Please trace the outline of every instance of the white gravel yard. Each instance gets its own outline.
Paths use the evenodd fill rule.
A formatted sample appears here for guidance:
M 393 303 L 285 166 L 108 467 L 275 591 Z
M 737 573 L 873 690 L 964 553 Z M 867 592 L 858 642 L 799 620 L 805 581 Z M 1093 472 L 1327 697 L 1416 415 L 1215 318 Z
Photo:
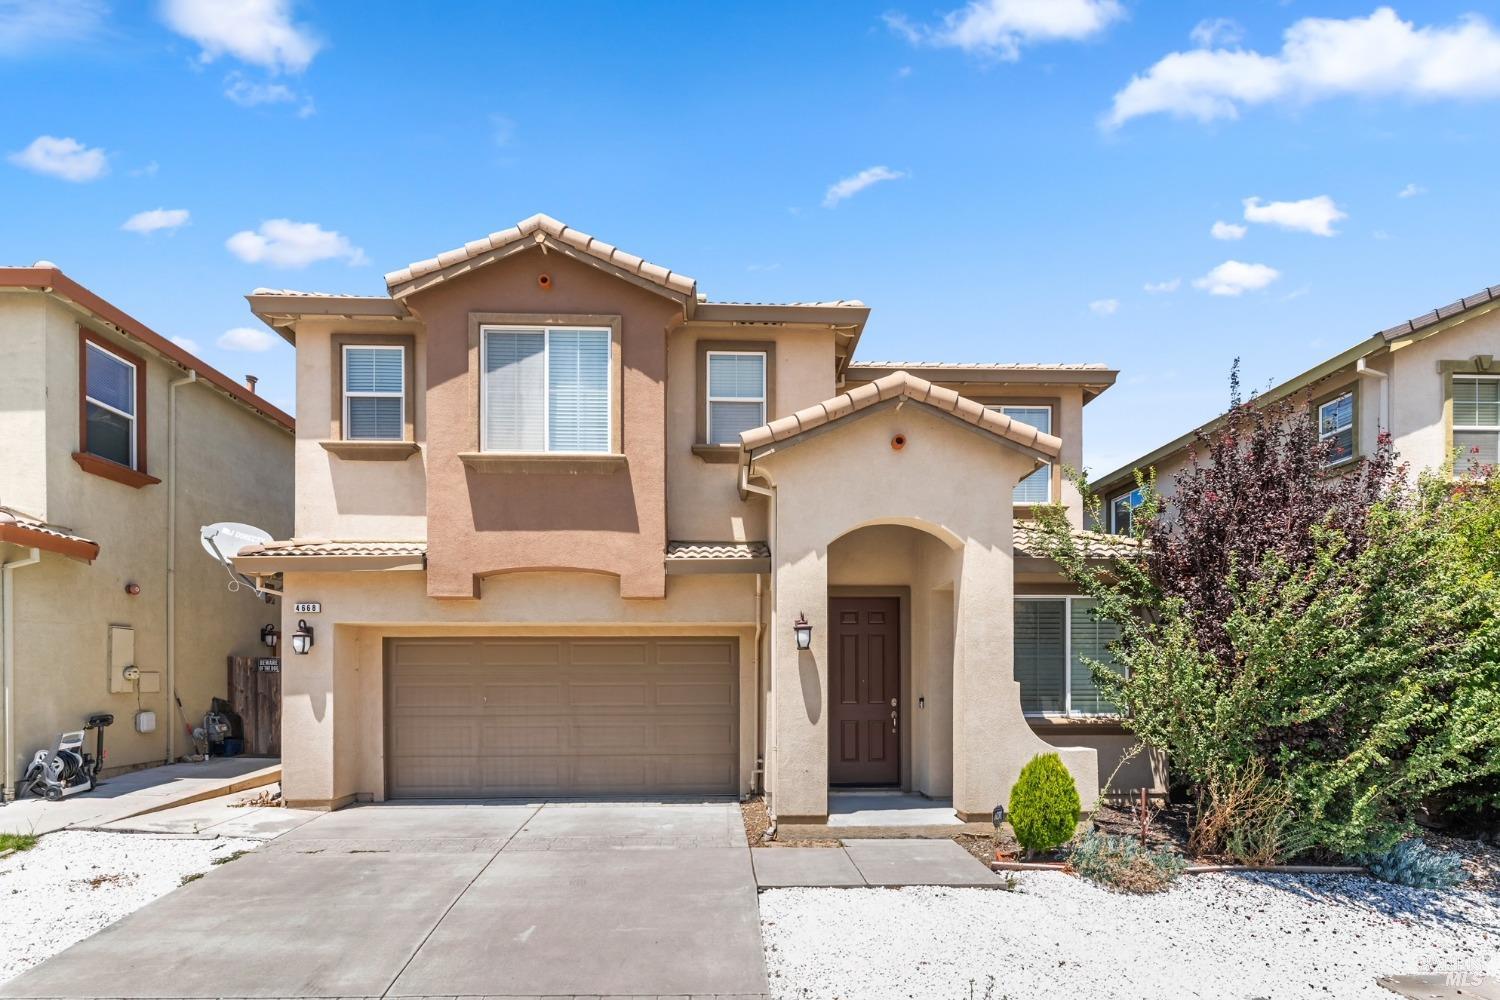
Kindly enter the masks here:
M 6 981 L 179 886 L 185 876 L 206 871 L 218 860 L 260 845 L 255 841 L 235 839 L 203 839 L 137 834 L 67 831 L 44 835 L 33 849 L 0 859 L 0 982 Z
M 1048 1000 L 1065 997 L 1111 1000 L 1206 998 L 1360 998 L 1394 1000 L 1375 980 L 1391 974 L 1468 971 L 1500 975 L 1500 895 L 1406 889 L 1352 876 L 1204 875 L 1185 877 L 1168 893 L 1151 896 L 1117 895 L 1060 872 L 1020 873 L 1016 892 L 970 889 L 785 889 L 762 892 L 760 905 L 772 996 L 778 1000 L 875 1000 L 916 997 L 944 1000 Z

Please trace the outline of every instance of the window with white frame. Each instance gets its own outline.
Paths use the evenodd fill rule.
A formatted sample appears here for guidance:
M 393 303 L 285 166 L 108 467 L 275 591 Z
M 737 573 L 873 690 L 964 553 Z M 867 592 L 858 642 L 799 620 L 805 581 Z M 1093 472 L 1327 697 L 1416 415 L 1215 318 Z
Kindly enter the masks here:
M 1136 489 L 1116 496 L 1109 503 L 1109 531 L 1117 535 L 1131 535 L 1133 528 L 1133 511 L 1140 506 L 1144 498 L 1141 489 Z
M 765 352 L 724 350 L 706 352 L 707 403 L 706 426 L 708 444 L 738 444 L 741 432 L 760 426 L 766 421 L 767 356 Z
M 399 441 L 405 439 L 406 387 L 405 348 L 397 346 L 344 345 L 343 350 L 343 437 L 347 440 Z
M 612 445 L 612 350 L 610 329 L 548 327 L 544 328 L 484 327 L 482 331 L 481 445 L 482 451 L 524 453 L 609 453 Z
M 1019 482 L 1013 492 L 1013 504 L 1043 504 L 1051 502 L 1052 466 L 1046 463 Z M 1048 405 L 1012 405 L 1008 404 L 989 407 L 1000 412 L 1013 419 L 1030 425 L 1047 434 L 1052 433 L 1052 407 Z
M 1098 662 L 1114 667 L 1115 661 L 1109 647 L 1119 636 L 1118 626 L 1098 615 L 1094 598 L 1072 597 L 1017 597 L 1014 602 L 1014 678 L 1020 685 L 1023 711 L 1030 715 L 1091 716 L 1118 714 L 1118 709 L 1103 697 L 1094 679 L 1089 662 Z
M 85 422 L 83 451 L 129 468 L 136 468 L 138 448 L 137 415 L 137 392 L 138 370 L 135 364 L 89 341 L 85 348 Z
M 1317 405 L 1317 420 L 1320 441 L 1329 443 L 1329 449 L 1324 461 L 1325 466 L 1337 465 L 1353 457 L 1355 445 L 1354 434 L 1355 406 L 1354 391 L 1348 390 Z
M 1452 379 L 1452 408 L 1453 446 L 1456 451 L 1455 471 L 1461 474 L 1476 466 L 1493 467 L 1500 463 L 1500 375 L 1454 375 Z

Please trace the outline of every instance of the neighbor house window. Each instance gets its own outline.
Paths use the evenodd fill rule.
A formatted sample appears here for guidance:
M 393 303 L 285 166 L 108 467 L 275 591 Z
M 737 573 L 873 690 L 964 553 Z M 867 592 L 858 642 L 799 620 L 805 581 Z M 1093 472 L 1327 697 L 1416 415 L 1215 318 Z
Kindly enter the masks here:
M 1116 664 L 1108 646 L 1120 636 L 1117 626 L 1098 615 L 1094 599 L 1081 597 L 1017 597 L 1014 602 L 1014 675 L 1021 688 L 1022 708 L 1027 714 L 1089 716 L 1118 714 L 1118 708 L 1101 696 L 1088 662 Z
M 1052 466 L 1048 464 L 1037 469 L 1018 483 L 1013 492 L 1013 504 L 1048 504 L 1052 498 Z M 1047 434 L 1052 433 L 1052 407 L 1047 405 L 1001 405 L 990 408 L 999 411 L 1012 419 L 1028 424 Z
M 1500 376 L 1456 376 L 1452 378 L 1452 404 L 1453 446 L 1457 453 L 1455 471 L 1462 473 L 1475 465 L 1494 466 L 1500 463 Z
M 352 440 L 401 441 L 405 435 L 406 387 L 405 380 L 406 367 L 404 347 L 396 346 L 371 346 L 345 345 L 343 351 L 344 439 Z
M 1324 461 L 1324 466 L 1333 466 L 1353 457 L 1355 444 L 1354 435 L 1355 406 L 1354 393 L 1350 390 L 1317 404 L 1317 420 L 1320 441 L 1329 443 L 1329 449 Z
M 707 400 L 707 444 L 739 444 L 741 432 L 760 426 L 766 422 L 766 354 L 762 352 L 738 351 L 709 351 L 706 356 Z
M 1143 494 L 1139 488 L 1117 496 L 1111 500 L 1109 507 L 1109 532 L 1119 535 L 1131 535 L 1133 528 L 1133 511 L 1143 503 Z
M 507 328 L 485 327 L 483 331 L 481 448 L 485 451 L 535 453 L 609 453 L 612 439 L 611 358 L 611 330 L 586 328 Z
M 137 362 L 128 360 L 90 340 L 84 340 L 85 421 L 81 451 L 132 469 L 137 467 L 139 443 L 137 394 L 140 370 Z

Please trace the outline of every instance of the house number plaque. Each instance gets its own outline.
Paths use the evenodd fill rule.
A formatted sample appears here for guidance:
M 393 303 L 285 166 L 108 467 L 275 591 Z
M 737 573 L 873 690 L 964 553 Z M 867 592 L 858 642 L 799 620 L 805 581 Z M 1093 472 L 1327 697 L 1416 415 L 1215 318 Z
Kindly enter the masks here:
M 293 607 L 294 613 L 299 614 L 315 614 L 321 612 L 321 602 L 296 602 Z

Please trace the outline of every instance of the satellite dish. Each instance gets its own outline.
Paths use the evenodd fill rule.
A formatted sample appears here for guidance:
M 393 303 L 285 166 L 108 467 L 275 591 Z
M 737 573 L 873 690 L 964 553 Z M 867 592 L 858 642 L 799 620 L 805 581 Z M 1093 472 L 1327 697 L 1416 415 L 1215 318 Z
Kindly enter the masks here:
M 200 530 L 200 541 L 206 551 L 224 566 L 231 579 L 229 587 L 231 592 L 239 590 L 242 583 L 259 594 L 261 589 L 250 578 L 235 572 L 230 560 L 246 548 L 272 541 L 272 536 L 263 530 L 247 524 L 232 522 L 220 522 L 204 526 Z

